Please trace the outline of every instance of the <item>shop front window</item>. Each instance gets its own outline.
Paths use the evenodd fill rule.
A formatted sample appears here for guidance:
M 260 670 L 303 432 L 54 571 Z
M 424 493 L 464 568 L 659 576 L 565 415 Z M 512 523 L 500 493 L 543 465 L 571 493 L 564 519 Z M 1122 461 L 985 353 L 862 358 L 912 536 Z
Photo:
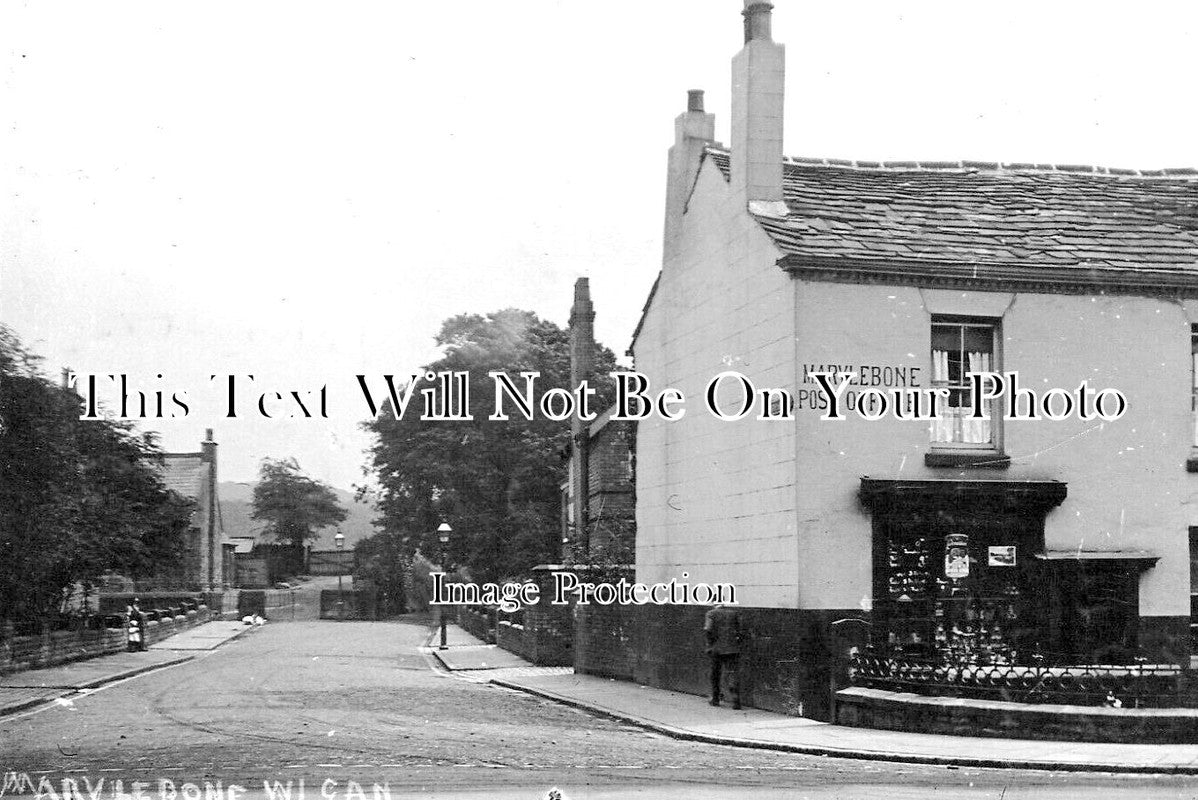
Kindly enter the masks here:
M 885 522 L 882 545 L 878 594 L 881 598 L 878 632 L 883 640 L 878 642 L 889 654 L 954 664 L 1026 664 L 1040 645 L 1042 626 L 1037 609 L 1035 586 L 1029 561 L 1038 540 L 1038 527 L 1020 519 L 929 512 L 892 517 Z
M 987 403 L 982 409 L 983 413 L 979 418 L 973 415 L 973 397 L 969 374 L 999 370 L 996 355 L 997 325 L 994 321 L 933 318 L 931 330 L 931 370 L 933 387 L 946 390 L 948 399 L 939 406 L 937 418 L 932 422 L 930 434 L 933 446 L 964 448 L 992 448 L 996 446 L 995 416 Z

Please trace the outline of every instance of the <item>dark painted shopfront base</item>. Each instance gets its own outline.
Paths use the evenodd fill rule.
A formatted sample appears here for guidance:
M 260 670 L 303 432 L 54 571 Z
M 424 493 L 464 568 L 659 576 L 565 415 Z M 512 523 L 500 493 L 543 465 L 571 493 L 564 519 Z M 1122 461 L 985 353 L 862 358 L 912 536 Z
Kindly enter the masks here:
M 854 609 L 820 610 L 740 608 L 742 624 L 750 633 L 741 660 L 741 685 L 744 704 L 757 708 L 831 722 L 834 694 L 845 687 L 850 647 L 864 647 L 869 635 L 868 615 Z M 702 697 L 709 693 L 709 660 L 704 651 L 703 621 L 707 608 L 696 606 L 590 606 L 574 607 L 574 668 L 579 672 L 625 680 Z M 1141 649 L 1155 663 L 1188 664 L 1188 618 L 1142 617 L 1140 621 Z M 997 735 L 1029 737 L 1026 733 L 1011 730 L 1013 716 L 988 727 Z M 881 727 L 905 730 L 923 730 L 920 720 L 901 722 L 891 715 Z M 1038 718 L 1044 706 L 1006 704 L 1029 709 L 1027 719 Z M 924 698 L 940 706 L 958 701 L 952 698 Z M 962 725 L 949 721 L 942 732 L 957 732 Z M 862 711 L 851 724 L 869 725 Z M 1063 737 L 1067 739 L 1078 732 L 1067 724 L 1061 729 L 1073 732 Z M 1086 712 L 1102 715 L 1103 709 L 1086 708 Z M 1189 719 L 1190 711 L 1183 711 L 1179 719 Z
M 1138 620 L 1138 643 L 1140 652 L 1150 663 L 1171 663 L 1183 666 L 1189 666 L 1192 649 L 1189 616 L 1140 616 Z
M 900 731 L 963 736 L 1137 744 L 1198 743 L 1198 709 L 1130 709 L 1064 705 L 1033 705 L 1007 702 L 924 696 L 855 687 L 837 692 L 837 724 Z

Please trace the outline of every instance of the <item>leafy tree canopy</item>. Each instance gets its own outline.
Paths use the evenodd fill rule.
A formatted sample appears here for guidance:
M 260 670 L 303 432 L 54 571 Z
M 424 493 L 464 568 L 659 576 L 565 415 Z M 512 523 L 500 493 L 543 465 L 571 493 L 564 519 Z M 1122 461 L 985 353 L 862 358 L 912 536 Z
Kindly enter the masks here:
M 260 466 L 259 480 L 254 489 L 252 501 L 253 506 L 252 517 L 267 522 L 265 532 L 279 541 L 301 548 L 305 542 L 316 537 L 318 530 L 343 521 L 347 516 L 347 511 L 340 505 L 334 492 L 330 487 L 303 474 L 295 459 L 264 459 Z
M 42 620 L 60 609 L 64 597 L 76 583 L 88 584 L 107 568 L 140 578 L 176 569 L 183 560 L 193 504 L 166 490 L 160 477 L 161 453 L 152 434 L 136 435 L 130 423 L 105 420 L 80 420 L 81 398 L 39 376 L 39 357 L 26 350 L 12 330 L 0 325 L 0 617 L 16 620 Z
M 489 371 L 506 371 L 516 381 L 521 371 L 540 372 L 535 388 L 536 400 L 553 387 L 571 390 L 568 331 L 527 311 L 507 309 L 484 315 L 458 315 L 445 321 L 436 340 L 445 355 L 424 368 L 431 372 L 459 371 L 468 373 L 471 388 L 470 421 L 427 421 L 412 411 L 421 396 L 415 395 L 403 419 L 396 420 L 388 407 L 364 426 L 376 436 L 370 455 L 380 488 L 379 506 L 384 535 L 397 538 L 403 552 L 410 555 L 418 551 L 435 560 L 440 556 L 435 531 L 442 521 L 452 525 L 451 560 L 468 568 L 481 581 L 521 575 L 534 565 L 560 559 L 560 485 L 562 478 L 562 456 L 569 442 L 570 422 L 549 420 L 538 412 L 531 421 L 512 413 L 510 421 L 489 421 L 495 399 Z M 613 394 L 609 373 L 617 368 L 614 354 L 605 347 L 597 347 L 592 387 L 598 391 L 590 407 L 596 414 L 609 407 Z

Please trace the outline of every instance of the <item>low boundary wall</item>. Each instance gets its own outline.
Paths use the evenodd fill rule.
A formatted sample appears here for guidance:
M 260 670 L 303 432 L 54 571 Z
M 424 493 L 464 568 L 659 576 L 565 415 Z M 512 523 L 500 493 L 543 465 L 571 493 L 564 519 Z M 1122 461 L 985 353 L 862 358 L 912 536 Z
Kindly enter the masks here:
M 127 647 L 127 617 L 122 614 L 108 616 L 109 626 L 105 628 L 58 631 L 46 631 L 38 635 L 24 636 L 9 636 L 0 630 L 0 674 L 47 667 L 125 651 Z M 204 604 L 197 609 L 174 615 L 167 615 L 147 620 L 145 634 L 146 645 L 163 640 L 177 633 L 210 620 L 212 615 Z
M 438 621 L 437 613 L 444 613 L 449 618 L 456 618 L 458 625 L 471 635 L 487 643 L 492 644 L 496 643 L 497 633 L 497 626 L 493 621 L 495 612 L 484 607 L 464 606 L 449 607 L 443 606 L 432 606 L 434 624 Z
M 553 573 L 568 569 L 560 565 L 539 565 L 532 570 L 532 580 L 538 585 L 540 602 L 510 614 L 488 609 L 483 613 L 470 609 L 471 617 L 459 616 L 459 624 L 478 638 L 493 642 L 538 666 L 572 666 L 574 662 L 574 611 L 570 605 L 554 605 L 551 601 L 553 594 Z
M 513 653 L 531 662 L 528 645 L 525 625 L 501 619 L 498 623 L 496 630 L 496 644 L 503 649 Z
M 1069 705 L 1037 704 L 926 696 L 859 687 L 853 687 L 836 693 L 836 722 L 841 725 L 913 732 L 964 736 L 1117 743 L 1198 743 L 1198 709 L 1132 709 Z
M 539 586 L 541 602 L 523 610 L 521 621 L 525 633 L 523 643 L 525 650 L 523 657 L 539 666 L 571 666 L 574 662 L 574 611 L 570 605 L 555 605 L 550 602 L 554 592 L 553 573 L 566 569 L 558 565 L 539 565 L 533 569 L 533 580 Z
M 138 599 L 140 608 L 143 613 L 150 613 L 156 611 L 168 611 L 175 609 L 195 608 L 202 604 L 215 611 L 216 606 L 208 602 L 204 594 L 199 592 L 150 592 L 144 593 L 128 592 L 106 593 L 97 596 L 98 613 L 102 615 L 123 614 L 134 598 Z

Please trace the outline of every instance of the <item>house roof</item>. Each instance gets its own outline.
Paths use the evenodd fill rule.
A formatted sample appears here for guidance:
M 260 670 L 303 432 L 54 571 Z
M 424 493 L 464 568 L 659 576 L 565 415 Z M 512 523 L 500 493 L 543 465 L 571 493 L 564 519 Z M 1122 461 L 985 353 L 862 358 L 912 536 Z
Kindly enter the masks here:
M 168 490 L 173 490 L 183 497 L 193 499 L 200 499 L 204 490 L 204 481 L 207 469 L 201 453 L 181 453 L 177 454 L 164 454 L 164 467 L 162 473 L 163 483 Z
M 256 543 L 256 539 L 249 537 L 229 537 L 222 540 L 222 544 L 229 544 L 235 546 L 235 553 L 240 554 L 247 554 L 252 551 Z
M 784 255 L 778 264 L 799 274 L 832 278 L 943 279 L 959 282 L 998 280 L 1014 287 L 1073 290 L 1105 287 L 1117 291 L 1198 291 L 1198 169 L 1172 169 L 1145 171 L 1066 165 L 971 162 L 872 162 L 788 158 L 784 162 L 785 217 L 758 206 L 754 216 Z M 729 150 L 714 146 L 704 153 L 729 178 Z
M 658 289 L 661 279 L 661 272 L 659 271 L 642 307 L 642 311 L 632 335 L 629 345 L 624 354 L 628 356 L 633 356 L 635 343 L 639 336 L 647 315 L 649 308 L 652 303 Z

